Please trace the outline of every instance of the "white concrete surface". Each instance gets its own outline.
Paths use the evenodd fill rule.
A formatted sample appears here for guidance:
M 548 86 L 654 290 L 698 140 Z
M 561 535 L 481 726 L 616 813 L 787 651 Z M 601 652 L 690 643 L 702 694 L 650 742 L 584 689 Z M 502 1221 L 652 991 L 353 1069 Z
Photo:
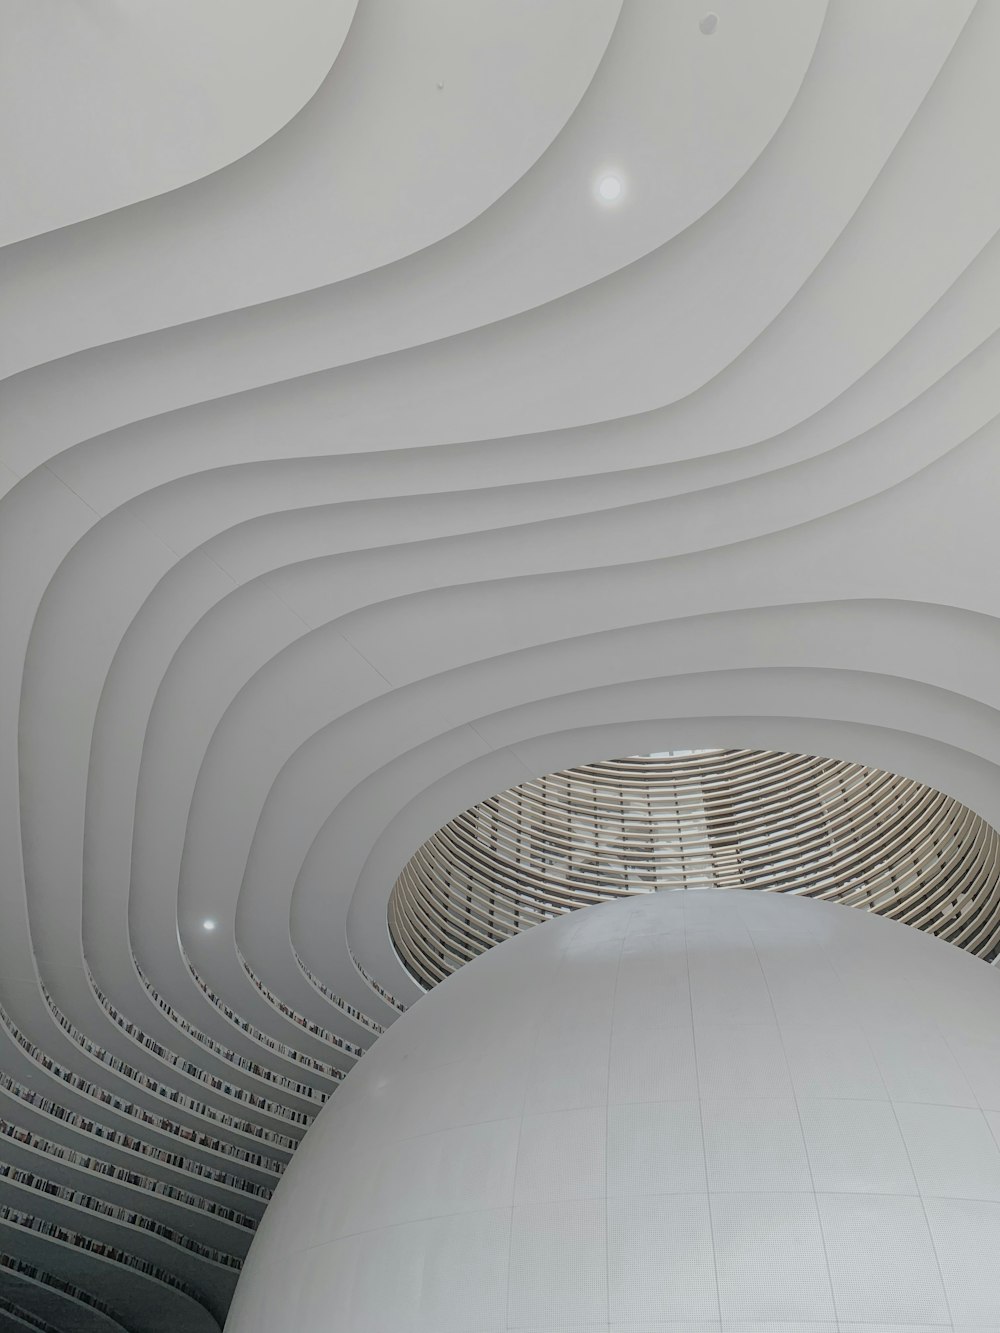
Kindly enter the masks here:
M 977 1328 L 1000 1325 L 1000 1085 L 1000 977 L 990 966 L 908 927 L 844 907 L 777 895 L 708 891 L 658 894 L 584 910 L 511 940 L 457 972 L 396 1023 L 358 1066 L 307 1135 L 258 1231 L 227 1325 L 227 1332 L 366 1333 L 664 1333 L 668 1330 L 785 1330 Z

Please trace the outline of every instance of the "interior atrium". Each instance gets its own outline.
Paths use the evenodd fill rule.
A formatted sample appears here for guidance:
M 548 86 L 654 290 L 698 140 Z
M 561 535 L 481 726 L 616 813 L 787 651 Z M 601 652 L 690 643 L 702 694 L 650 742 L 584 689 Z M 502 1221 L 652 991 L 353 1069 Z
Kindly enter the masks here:
M 0 1333 L 999 1333 L 1000 1269 L 1000 0 L 988 0 L 0 0 L 0 1113 Z

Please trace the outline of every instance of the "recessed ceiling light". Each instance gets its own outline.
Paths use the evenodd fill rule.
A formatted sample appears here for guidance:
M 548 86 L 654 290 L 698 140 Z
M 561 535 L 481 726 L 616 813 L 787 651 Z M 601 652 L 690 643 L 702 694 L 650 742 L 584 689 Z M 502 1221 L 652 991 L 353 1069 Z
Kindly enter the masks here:
M 619 177 L 612 174 L 604 175 L 599 181 L 597 189 L 601 199 L 607 202 L 612 202 L 618 199 L 623 191 L 623 183 Z
M 203 922 L 203 929 L 207 931 L 213 931 L 216 927 L 216 923 L 214 919 L 205 919 Z

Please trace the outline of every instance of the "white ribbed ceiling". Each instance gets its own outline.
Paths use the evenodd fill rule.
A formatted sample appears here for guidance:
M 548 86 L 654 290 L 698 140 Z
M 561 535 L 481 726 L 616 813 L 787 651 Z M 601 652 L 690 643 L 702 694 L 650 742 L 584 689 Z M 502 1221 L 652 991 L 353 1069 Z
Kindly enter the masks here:
M 0 52 L 0 154 L 5 166 L 2 243 L 6 244 L 104 213 L 194 181 L 257 148 L 302 109 L 329 71 L 350 26 L 358 0 L 284 0 L 280 8 L 266 0 L 133 0 L 127 4 L 98 0 L 84 5 L 52 0 L 4 0 Z
M 532 776 L 611 755 L 714 745 L 791 749 L 870 763 L 939 786 L 994 824 L 1000 822 L 1000 525 L 1000 247 L 999 6 L 988 0 L 713 0 L 717 31 L 701 33 L 706 4 L 636 0 L 362 0 L 356 10 L 299 1 L 273 43 L 231 4 L 197 7 L 239 30 L 248 71 L 275 60 L 274 124 L 233 97 L 231 136 L 172 192 L 170 119 L 152 81 L 130 104 L 155 119 L 157 148 L 123 189 L 113 134 L 92 140 L 88 178 L 122 190 L 98 204 L 8 119 L 28 168 L 0 221 L 10 236 L 31 216 L 42 234 L 0 251 L 4 387 L 0 399 L 0 870 L 2 885 L 0 1066 L 22 1091 L 0 1086 L 0 1115 L 45 1140 L 172 1184 L 185 1199 L 104 1180 L 36 1145 L 16 1160 L 237 1257 L 250 1230 L 205 1211 L 204 1199 L 257 1217 L 263 1201 L 203 1169 L 270 1183 L 319 1099 L 394 1010 L 368 982 L 408 1002 L 417 991 L 389 945 L 385 909 L 394 878 L 414 849 L 461 808 Z M 222 1319 L 236 1270 L 164 1236 L 0 1177 L 0 1205 L 111 1243 L 156 1268 L 156 1276 L 0 1218 L 0 1250 L 99 1295 L 112 1315 L 0 1267 L 0 1297 L 58 1299 L 83 1329 L 210 1330 Z M 62 67 L 79 15 L 14 4 L 0 26 L 55 24 L 62 40 L 29 48 L 54 153 L 66 149 L 82 71 Z M 131 1149 L 37 1108 L 39 1095 L 135 1140 Z M 106 124 L 121 129 L 120 84 L 101 90 Z M 626 186 L 612 207 L 594 195 L 608 171 Z M 110 61 L 123 32 L 87 35 Z M 181 1154 L 179 1164 L 154 1164 L 149 1146 Z

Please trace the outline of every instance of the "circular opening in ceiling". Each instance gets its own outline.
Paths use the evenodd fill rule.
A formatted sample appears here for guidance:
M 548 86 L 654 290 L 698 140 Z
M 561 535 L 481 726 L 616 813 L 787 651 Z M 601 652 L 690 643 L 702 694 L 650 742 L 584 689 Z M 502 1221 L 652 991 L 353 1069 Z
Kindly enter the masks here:
M 469 960 L 511 936 L 568 911 L 616 897 L 675 890 L 745 889 L 813 896 L 853 905 L 917 925 L 990 960 L 1000 953 L 1000 835 L 960 802 L 914 780 L 848 761 L 768 751 L 708 749 L 667 752 L 599 762 L 549 774 L 492 796 L 458 815 L 425 842 L 402 870 L 391 892 L 388 915 L 390 935 L 403 964 L 422 985 L 431 987 Z

